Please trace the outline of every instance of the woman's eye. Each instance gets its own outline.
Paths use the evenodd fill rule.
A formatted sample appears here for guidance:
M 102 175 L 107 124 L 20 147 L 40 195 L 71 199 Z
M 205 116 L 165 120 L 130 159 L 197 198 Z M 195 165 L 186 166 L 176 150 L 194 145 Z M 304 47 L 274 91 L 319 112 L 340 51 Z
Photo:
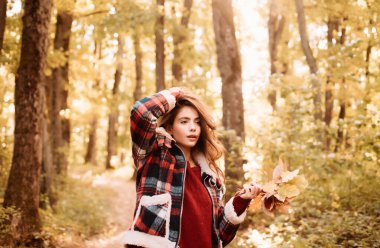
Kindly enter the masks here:
M 188 121 L 182 121 L 179 123 L 184 124 L 188 123 L 186 122 Z

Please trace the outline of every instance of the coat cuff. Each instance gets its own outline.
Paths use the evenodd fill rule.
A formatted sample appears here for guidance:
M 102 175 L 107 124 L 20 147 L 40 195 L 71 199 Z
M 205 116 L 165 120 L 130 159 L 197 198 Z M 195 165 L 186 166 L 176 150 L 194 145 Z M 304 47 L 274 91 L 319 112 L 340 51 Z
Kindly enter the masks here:
M 224 209 L 225 213 L 225 215 L 228 221 L 235 225 L 237 225 L 243 222 L 245 218 L 246 214 L 246 211 L 245 211 L 240 215 L 238 216 L 234 208 L 233 203 L 233 199 L 235 198 L 231 198 L 227 203 Z
M 168 90 L 165 90 L 158 92 L 163 95 L 167 101 L 169 106 L 169 108 L 168 112 L 172 110 L 175 106 L 176 102 L 176 99 L 174 95 Z

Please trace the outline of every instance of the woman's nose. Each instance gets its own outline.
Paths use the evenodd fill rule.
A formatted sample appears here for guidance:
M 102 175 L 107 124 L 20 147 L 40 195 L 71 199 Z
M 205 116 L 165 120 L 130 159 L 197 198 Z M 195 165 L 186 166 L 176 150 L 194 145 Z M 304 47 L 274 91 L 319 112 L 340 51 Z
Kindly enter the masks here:
M 195 131 L 196 129 L 195 124 L 194 123 L 190 123 L 190 129 L 191 131 Z

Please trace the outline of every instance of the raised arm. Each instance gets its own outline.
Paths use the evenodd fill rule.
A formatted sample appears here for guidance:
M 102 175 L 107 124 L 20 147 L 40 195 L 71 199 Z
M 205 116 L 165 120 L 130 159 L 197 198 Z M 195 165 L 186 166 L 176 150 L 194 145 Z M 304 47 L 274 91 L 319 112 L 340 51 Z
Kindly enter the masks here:
M 134 159 L 142 159 L 146 157 L 151 151 L 154 143 L 155 137 L 155 131 L 157 127 L 157 119 L 174 108 L 176 102 L 176 98 L 180 93 L 180 88 L 172 88 L 170 89 L 161 91 L 153 95 L 142 99 L 136 102 L 132 109 L 130 118 L 131 124 L 132 152 Z

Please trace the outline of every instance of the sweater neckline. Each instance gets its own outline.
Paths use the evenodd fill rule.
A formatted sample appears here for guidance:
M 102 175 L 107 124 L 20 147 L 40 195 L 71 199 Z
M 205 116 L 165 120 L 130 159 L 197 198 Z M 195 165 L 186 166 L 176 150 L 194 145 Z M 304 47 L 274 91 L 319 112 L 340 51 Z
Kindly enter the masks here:
M 191 168 L 190 163 L 188 160 L 187 163 L 188 168 L 192 169 L 199 168 L 200 170 L 200 166 L 198 164 L 194 164 L 197 166 L 192 167 Z

